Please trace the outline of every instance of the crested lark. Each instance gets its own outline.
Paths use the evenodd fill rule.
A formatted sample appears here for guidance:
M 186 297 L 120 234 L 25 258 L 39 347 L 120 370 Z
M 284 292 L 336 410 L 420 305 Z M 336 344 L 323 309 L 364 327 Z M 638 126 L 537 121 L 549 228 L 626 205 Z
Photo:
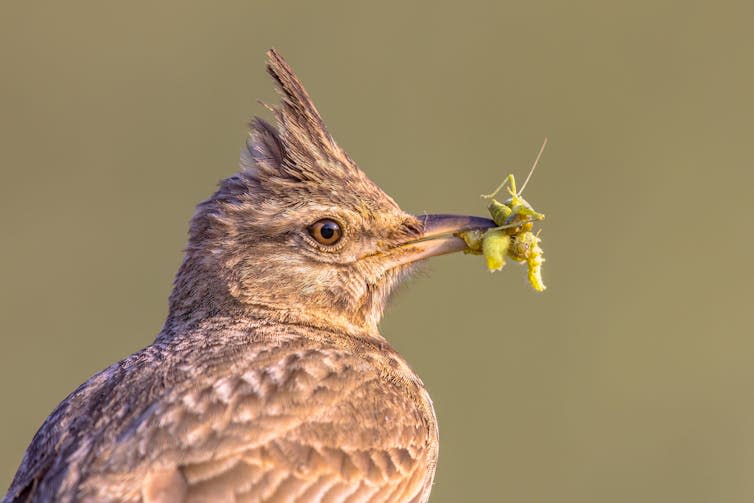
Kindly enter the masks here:
M 177 274 L 166 323 L 153 344 L 98 373 L 69 395 L 48 417 L 29 446 L 4 501 L 52 501 L 197 502 L 201 501 L 340 502 L 427 502 L 438 456 L 437 427 L 431 401 L 421 381 L 377 330 L 390 291 L 423 258 L 464 249 L 465 243 L 453 233 L 495 225 L 488 219 L 461 216 L 408 214 L 366 176 L 333 140 L 303 86 L 275 50 L 268 53 L 268 69 L 282 98 L 275 110 L 276 127 L 256 118 L 242 152 L 240 172 L 221 182 L 218 190 L 199 206 L 191 222 L 185 259 Z

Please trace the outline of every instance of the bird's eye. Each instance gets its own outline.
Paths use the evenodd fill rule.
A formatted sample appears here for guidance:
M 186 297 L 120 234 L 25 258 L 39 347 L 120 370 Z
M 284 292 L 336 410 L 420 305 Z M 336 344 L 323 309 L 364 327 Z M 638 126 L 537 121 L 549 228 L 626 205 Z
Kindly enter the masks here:
M 317 221 L 308 227 L 309 234 L 319 243 L 327 246 L 331 246 L 337 243 L 342 237 L 343 233 L 340 224 L 333 220 L 325 218 Z

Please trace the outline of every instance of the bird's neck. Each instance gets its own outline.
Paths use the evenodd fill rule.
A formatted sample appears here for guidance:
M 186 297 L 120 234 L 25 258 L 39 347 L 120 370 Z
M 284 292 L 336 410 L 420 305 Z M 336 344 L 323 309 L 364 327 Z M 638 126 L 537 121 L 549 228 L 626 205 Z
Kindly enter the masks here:
M 262 305 L 250 305 L 230 310 L 222 309 L 207 309 L 203 306 L 197 306 L 197 309 L 180 309 L 170 312 L 159 335 L 157 340 L 166 340 L 203 331 L 210 326 L 223 326 L 228 325 L 241 326 L 245 325 L 254 326 L 261 324 L 287 326 L 299 328 L 304 330 L 337 334 L 345 338 L 353 337 L 374 339 L 384 341 L 384 337 L 380 334 L 377 326 L 356 325 L 345 319 L 334 319 L 330 316 L 329 321 L 323 322 L 324 316 L 318 316 L 304 315 L 297 311 L 270 307 Z
M 258 299 L 247 297 L 242 300 L 229 294 L 222 281 L 207 281 L 206 277 L 212 277 L 202 266 L 201 261 L 188 256 L 180 267 L 169 302 L 169 312 L 163 328 L 158 338 L 165 339 L 192 332 L 215 321 L 242 323 L 257 321 L 302 327 L 340 333 L 346 336 L 370 337 L 384 340 L 378 330 L 379 315 L 365 315 L 357 312 L 340 314 L 293 302 L 285 304 L 266 302 L 264 298 Z

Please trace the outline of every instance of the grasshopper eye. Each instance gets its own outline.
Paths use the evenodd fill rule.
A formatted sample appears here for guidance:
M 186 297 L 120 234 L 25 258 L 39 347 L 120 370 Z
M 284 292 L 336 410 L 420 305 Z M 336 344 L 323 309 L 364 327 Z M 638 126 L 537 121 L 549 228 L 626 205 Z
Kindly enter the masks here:
M 308 227 L 307 229 L 311 237 L 321 244 L 327 246 L 332 246 L 341 240 L 343 232 L 340 224 L 331 219 L 326 218 L 317 221 Z

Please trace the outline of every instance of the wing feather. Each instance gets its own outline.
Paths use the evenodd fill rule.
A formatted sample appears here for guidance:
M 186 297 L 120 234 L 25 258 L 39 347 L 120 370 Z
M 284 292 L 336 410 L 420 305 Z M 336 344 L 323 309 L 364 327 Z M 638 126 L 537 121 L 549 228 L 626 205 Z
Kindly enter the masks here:
M 187 483 L 187 501 L 205 501 L 210 497 L 228 501 L 329 501 L 343 503 L 379 501 L 409 501 L 424 490 L 427 466 L 432 462 L 429 446 L 431 428 L 401 384 L 382 378 L 370 362 L 342 350 L 296 352 L 282 351 L 264 368 L 250 366 L 242 372 L 211 377 L 202 383 L 170 394 L 133 431 L 132 435 L 113 450 L 111 459 L 123 458 L 134 442 L 143 448 L 144 458 L 159 460 L 180 470 Z M 90 487 L 103 486 L 96 477 L 91 479 Z M 154 469 L 148 464 L 133 471 Z
M 167 501 L 330 502 L 334 503 L 427 501 L 436 455 L 436 432 L 422 384 L 408 376 L 390 374 L 395 364 L 381 364 L 386 348 L 381 346 L 374 352 L 354 352 L 352 348 L 317 344 L 316 350 L 300 339 L 291 339 L 255 352 L 250 350 L 227 365 L 210 367 L 194 364 L 205 371 L 165 387 L 160 394 L 133 386 L 126 391 L 155 398 L 142 400 L 142 408 L 122 410 L 111 403 L 99 410 L 92 406 L 93 433 L 89 441 L 74 448 L 75 437 L 60 429 L 39 433 L 41 445 L 54 441 L 75 454 L 68 461 L 51 458 L 49 452 L 34 466 L 59 465 L 58 479 L 50 479 L 47 471 L 19 472 L 15 494 L 41 501 L 53 493 L 57 500 L 86 499 L 101 501 Z M 35 486 L 20 485 L 29 480 L 42 482 L 44 492 L 35 493 Z M 122 381 L 121 389 L 129 383 L 121 372 L 115 376 Z M 213 353 L 210 362 L 223 360 Z

